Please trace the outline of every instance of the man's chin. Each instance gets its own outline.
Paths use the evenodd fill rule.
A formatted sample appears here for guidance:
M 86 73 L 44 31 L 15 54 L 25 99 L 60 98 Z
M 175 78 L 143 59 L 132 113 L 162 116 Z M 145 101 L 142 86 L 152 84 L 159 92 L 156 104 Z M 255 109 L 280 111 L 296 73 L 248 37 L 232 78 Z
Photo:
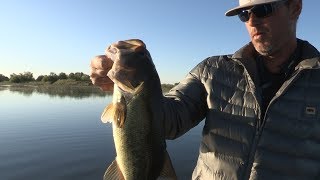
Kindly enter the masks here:
M 273 49 L 271 45 L 268 43 L 257 42 L 253 42 L 253 44 L 255 48 L 258 53 L 264 56 L 270 55 L 272 53 L 272 49 Z

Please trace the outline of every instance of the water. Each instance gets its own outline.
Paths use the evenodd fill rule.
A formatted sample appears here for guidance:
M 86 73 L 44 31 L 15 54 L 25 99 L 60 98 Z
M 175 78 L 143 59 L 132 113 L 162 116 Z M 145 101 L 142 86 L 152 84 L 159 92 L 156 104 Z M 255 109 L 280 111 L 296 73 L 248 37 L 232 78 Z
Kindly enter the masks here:
M 0 180 L 20 180 L 24 179 L 37 180 L 98 180 L 102 178 L 106 168 L 115 158 L 115 151 L 113 142 L 111 125 L 102 124 L 100 120 L 100 115 L 106 104 L 110 102 L 111 96 L 101 94 L 97 95 L 91 93 L 72 90 L 68 90 L 69 92 L 48 93 L 33 89 L 15 89 L 7 87 L 0 87 Z M 201 132 L 202 127 L 199 125 L 182 137 L 176 140 L 171 141 L 167 141 L 169 153 L 179 179 L 190 179 L 197 158 Z

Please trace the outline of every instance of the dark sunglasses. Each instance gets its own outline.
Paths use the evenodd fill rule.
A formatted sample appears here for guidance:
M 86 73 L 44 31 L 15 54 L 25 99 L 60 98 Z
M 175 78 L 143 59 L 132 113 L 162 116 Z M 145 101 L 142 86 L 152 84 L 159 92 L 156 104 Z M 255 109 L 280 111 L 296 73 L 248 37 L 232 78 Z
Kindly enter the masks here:
M 252 13 L 257 17 L 260 18 L 264 18 L 269 16 L 275 11 L 276 7 L 281 4 L 287 1 L 288 0 L 283 0 L 285 1 L 276 2 L 265 4 L 253 6 L 253 7 L 247 10 L 242 10 L 238 15 L 238 16 L 242 22 L 247 22 L 249 20 L 251 12 Z

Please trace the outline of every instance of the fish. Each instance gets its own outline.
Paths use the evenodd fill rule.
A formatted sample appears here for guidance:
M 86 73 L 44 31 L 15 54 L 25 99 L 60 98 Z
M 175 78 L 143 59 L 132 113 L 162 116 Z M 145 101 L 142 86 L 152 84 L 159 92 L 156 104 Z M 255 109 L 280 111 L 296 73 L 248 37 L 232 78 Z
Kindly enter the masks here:
M 112 103 L 105 108 L 101 116 L 101 119 L 103 123 L 111 122 L 112 124 L 113 135 L 116 152 L 116 158 L 107 169 L 103 178 L 105 180 L 154 180 L 158 179 L 175 180 L 178 178 L 177 177 L 168 153 L 166 150 L 164 131 L 159 124 L 160 122 L 151 114 L 152 110 L 150 94 L 152 93 L 150 89 L 145 87 L 145 83 L 142 83 L 129 93 L 124 91 L 114 84 Z
M 112 103 L 106 107 L 101 116 L 101 119 L 104 123 L 112 121 L 112 125 L 114 142 L 117 156 L 116 158 L 108 168 L 104 175 L 104 180 L 142 180 L 165 179 L 177 179 L 171 160 L 163 144 L 166 141 L 162 138 L 160 126 L 156 126 L 157 122 L 153 123 L 152 115 L 148 109 L 151 108 L 148 101 L 149 97 L 148 89 L 144 87 L 144 82 L 136 88 L 134 93 L 127 94 L 115 84 L 114 87 Z

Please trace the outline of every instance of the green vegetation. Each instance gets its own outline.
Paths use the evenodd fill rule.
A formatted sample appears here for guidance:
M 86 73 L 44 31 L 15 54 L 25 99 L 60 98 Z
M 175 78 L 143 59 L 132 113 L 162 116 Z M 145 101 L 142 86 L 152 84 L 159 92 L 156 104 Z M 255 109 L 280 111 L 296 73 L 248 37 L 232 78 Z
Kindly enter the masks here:
M 23 72 L 25 73 L 21 73 L 17 75 L 18 74 L 11 74 L 10 77 L 9 81 L 15 83 L 21 83 L 33 81 L 36 79 L 33 78 L 33 74 L 30 72 Z
M 1 74 L 0 75 L 0 82 L 5 81 L 9 81 L 9 78 Z
M 11 82 L 12 83 L 22 83 L 35 82 L 33 81 L 39 82 L 50 83 L 52 84 L 59 80 L 72 80 L 84 82 L 91 82 L 90 80 L 90 76 L 85 74 L 81 72 L 71 73 L 68 76 L 67 74 L 62 72 L 58 75 L 52 72 L 48 75 L 41 75 L 36 78 L 36 80 L 33 76 L 33 73 L 29 72 L 23 72 L 25 73 L 16 74 L 14 73 L 10 75 L 10 78 L 7 77 L 1 74 L 0 75 L 0 82 L 7 81 Z
M 165 92 L 163 93 L 169 92 L 170 88 L 171 89 L 179 83 L 174 83 L 176 84 L 161 84 L 162 91 Z
M 67 75 L 67 74 L 62 72 L 57 75 L 57 74 L 52 72 L 48 75 L 40 75 L 36 78 L 33 77 L 33 73 L 29 72 L 25 72 L 23 73 L 15 74 L 11 74 L 9 78 L 1 74 L 0 75 L 0 86 L 7 85 L 18 88 L 21 87 L 27 87 L 25 86 L 33 87 L 37 87 L 43 89 L 47 89 L 57 87 L 67 89 L 65 88 L 76 87 L 87 87 L 92 89 L 99 90 L 97 87 L 92 85 L 90 78 L 90 76 L 81 72 L 71 73 Z M 162 84 L 162 90 L 164 93 L 168 92 L 171 88 L 177 84 L 178 83 L 174 84 Z

